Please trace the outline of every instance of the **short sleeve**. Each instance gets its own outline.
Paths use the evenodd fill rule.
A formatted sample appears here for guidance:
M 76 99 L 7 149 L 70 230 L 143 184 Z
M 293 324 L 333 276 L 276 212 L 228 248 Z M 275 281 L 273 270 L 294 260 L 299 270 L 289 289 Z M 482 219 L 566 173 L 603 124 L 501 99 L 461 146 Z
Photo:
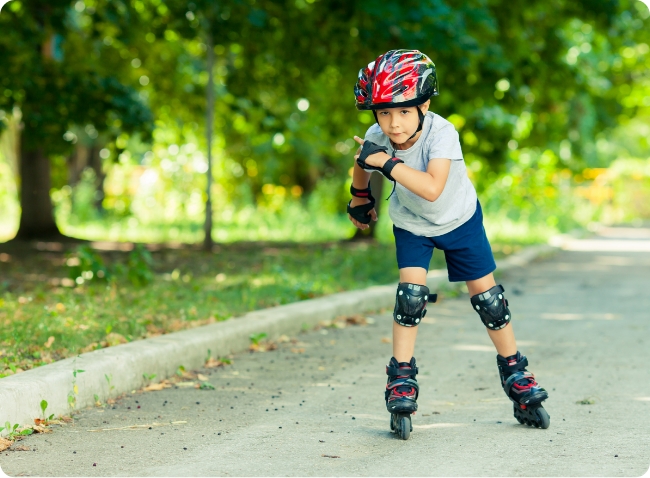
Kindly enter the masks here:
M 463 156 L 458 133 L 452 124 L 448 123 L 439 129 L 435 134 L 431 135 L 431 139 L 427 145 L 427 159 L 441 158 L 445 158 L 453 160 L 463 160 Z

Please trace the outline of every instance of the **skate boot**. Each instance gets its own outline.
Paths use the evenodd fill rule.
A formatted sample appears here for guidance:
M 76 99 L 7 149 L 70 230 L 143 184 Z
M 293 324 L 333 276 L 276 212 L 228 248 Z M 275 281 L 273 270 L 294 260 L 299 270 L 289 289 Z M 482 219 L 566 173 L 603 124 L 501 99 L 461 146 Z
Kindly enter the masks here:
M 526 370 L 528 362 L 526 357 L 517 352 L 517 354 L 505 358 L 497 354 L 497 363 L 503 388 L 514 405 L 514 416 L 519 423 L 544 429 L 548 428 L 550 424 L 550 418 L 541 403 L 548 398 L 548 393 L 535 380 L 534 375 Z
M 388 376 L 388 381 L 386 386 L 385 397 L 387 409 L 391 414 L 390 425 L 391 431 L 398 434 L 404 440 L 408 439 L 412 430 L 411 415 L 415 413 L 417 409 L 417 401 L 419 387 L 415 377 L 418 371 L 416 364 L 415 358 L 411 358 L 411 362 L 398 362 L 393 356 L 386 368 L 386 372 Z

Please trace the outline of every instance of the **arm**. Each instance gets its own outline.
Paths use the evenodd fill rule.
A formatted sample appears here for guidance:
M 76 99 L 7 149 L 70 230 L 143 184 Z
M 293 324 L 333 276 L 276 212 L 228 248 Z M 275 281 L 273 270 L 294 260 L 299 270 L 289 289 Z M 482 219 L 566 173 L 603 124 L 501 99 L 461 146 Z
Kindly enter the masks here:
M 363 169 L 356 163 L 356 159 L 360 151 L 360 147 L 355 156 L 355 161 L 353 169 L 353 176 L 352 185 L 357 189 L 365 189 L 369 186 L 370 176 L 372 173 L 368 172 Z M 351 198 L 350 206 L 354 207 L 366 204 L 370 202 L 368 199 L 356 197 Z M 364 230 L 370 227 L 370 225 L 359 222 L 349 215 L 348 216 L 349 220 L 359 229 Z M 378 219 L 375 209 L 371 209 L 370 214 L 373 221 L 377 221 Z
M 393 169 L 391 174 L 396 181 L 413 193 L 433 203 L 441 194 L 445 186 L 449 173 L 451 164 L 451 160 L 443 158 L 430 159 L 426 172 L 419 171 L 412 168 L 403 163 L 397 164 Z M 384 154 L 384 162 L 391 158 L 386 154 Z
M 444 189 L 449 173 L 451 165 L 451 160 L 444 158 L 434 158 L 429 161 L 426 172 L 413 169 L 402 162 L 394 165 L 390 174 L 394 180 L 415 194 L 433 203 L 440 195 Z M 391 156 L 384 152 L 378 152 L 365 157 L 365 164 L 381 169 L 383 165 L 391 159 Z M 354 138 L 359 144 L 363 145 L 365 141 L 360 138 L 355 136 Z M 360 151 L 358 151 L 354 158 L 358 160 Z M 356 165 L 361 172 L 366 172 L 360 167 Z

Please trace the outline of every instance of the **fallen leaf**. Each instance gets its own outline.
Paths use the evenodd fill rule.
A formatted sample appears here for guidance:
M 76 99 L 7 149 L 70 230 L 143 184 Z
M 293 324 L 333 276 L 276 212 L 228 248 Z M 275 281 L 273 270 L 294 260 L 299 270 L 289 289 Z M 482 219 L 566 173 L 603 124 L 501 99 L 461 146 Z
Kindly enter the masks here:
M 50 336 L 46 342 L 45 341 L 44 345 L 46 348 L 50 348 L 54 342 L 55 341 L 55 337 L 54 336 Z
M 382 343 L 390 343 L 392 342 L 391 338 L 387 337 L 382 337 L 381 340 Z
M 12 444 L 12 443 L 10 440 L 0 437 L 0 451 L 3 451 L 9 448 Z
M 203 382 L 208 381 L 208 377 L 204 375 L 199 373 L 197 376 L 198 380 L 203 381 Z
M 305 348 L 291 348 L 290 350 L 292 353 L 301 354 L 305 352 Z
M 46 423 L 46 421 L 45 419 L 35 418 L 34 421 L 35 425 L 40 425 Z
M 34 425 L 32 428 L 35 433 L 51 433 L 52 431 L 51 429 L 45 426 L 39 425 Z
M 345 322 L 348 324 L 353 325 L 365 325 L 367 324 L 367 320 L 365 316 L 359 315 L 355 315 L 353 316 L 349 316 L 345 318 Z
M 320 456 L 324 457 L 331 458 L 340 458 L 340 456 L 332 455 L 323 454 Z
M 206 362 L 204 366 L 207 368 L 213 368 L 223 366 L 226 364 L 220 360 L 210 357 Z
M 170 388 L 172 386 L 169 384 L 164 382 L 160 382 L 160 383 L 151 384 L 144 388 L 143 387 L 143 391 L 158 391 L 162 390 L 166 388 Z
M 20 445 L 13 448 L 14 451 L 31 451 L 31 448 L 28 446 L 24 445 Z

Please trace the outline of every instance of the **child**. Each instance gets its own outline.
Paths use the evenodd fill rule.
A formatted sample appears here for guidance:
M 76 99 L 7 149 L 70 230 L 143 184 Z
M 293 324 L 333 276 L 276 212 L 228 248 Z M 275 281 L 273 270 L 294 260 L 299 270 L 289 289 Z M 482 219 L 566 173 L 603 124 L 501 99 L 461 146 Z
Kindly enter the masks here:
M 352 198 L 348 206 L 349 218 L 357 228 L 364 229 L 377 217 L 369 185 L 370 172 L 379 171 L 394 183 L 389 208 L 395 238 L 400 279 L 397 289 L 393 328 L 393 355 L 387 367 L 388 382 L 385 394 L 387 408 L 393 417 L 409 415 L 417 410 L 418 385 L 415 377 L 418 370 L 413 355 L 418 325 L 425 314 L 427 302 L 436 302 L 436 297 L 426 286 L 426 275 L 434 247 L 444 251 L 450 282 L 466 281 L 472 306 L 480 317 L 497 351 L 497 364 L 504 390 L 514 404 L 516 418 L 521 423 L 547 428 L 550 420 L 540 403 L 549 397 L 526 370 L 527 358 L 518 352 L 503 287 L 496 284 L 492 273 L 497 268 L 482 222 L 482 211 L 474 188 L 467 175 L 458 135 L 453 125 L 437 114 L 428 111 L 431 97 L 439 95 L 435 65 L 427 56 L 416 50 L 391 50 L 361 70 L 355 87 L 356 105 L 359 110 L 372 110 L 377 123 L 369 128 L 364 140 L 354 137 L 361 146 L 356 155 L 351 190 Z

